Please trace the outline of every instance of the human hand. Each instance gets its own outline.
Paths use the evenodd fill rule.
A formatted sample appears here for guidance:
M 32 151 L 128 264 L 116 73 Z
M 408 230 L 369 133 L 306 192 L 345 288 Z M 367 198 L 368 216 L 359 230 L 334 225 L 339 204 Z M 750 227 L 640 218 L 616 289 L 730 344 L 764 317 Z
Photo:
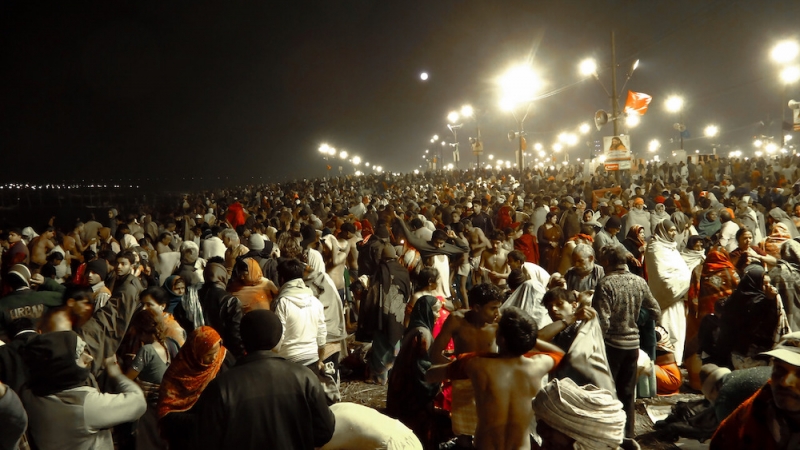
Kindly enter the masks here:
M 41 285 L 44 281 L 44 279 L 42 275 L 37 273 L 31 276 L 30 283 L 33 285 Z
M 597 316 L 597 312 L 591 307 L 581 305 L 576 311 L 574 316 L 576 320 L 582 320 L 587 321 L 591 320 Z
M 117 362 L 116 356 L 112 356 L 104 359 L 104 366 L 106 370 L 109 377 L 117 377 L 123 375 L 122 371 Z

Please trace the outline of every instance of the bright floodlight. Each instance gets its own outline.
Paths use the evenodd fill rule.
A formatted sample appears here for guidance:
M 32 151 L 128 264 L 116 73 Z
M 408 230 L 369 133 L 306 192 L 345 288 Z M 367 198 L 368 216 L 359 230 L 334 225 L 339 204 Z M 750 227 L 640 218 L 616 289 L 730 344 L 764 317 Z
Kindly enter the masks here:
M 597 65 L 594 59 L 585 59 L 580 63 L 579 68 L 581 74 L 585 76 L 596 75 Z
M 658 140 L 654 139 L 649 142 L 648 147 L 649 151 L 654 152 L 658 150 L 661 146 L 660 142 Z
M 640 116 L 637 114 L 631 114 L 633 115 L 628 115 L 625 120 L 626 126 L 630 128 L 638 126 L 640 123 Z
M 426 148 L 425 153 L 428 154 L 429 152 L 428 148 L 427 150 Z
M 492 154 L 488 155 L 488 159 L 491 160 L 495 159 L 494 158 L 494 156 L 495 155 Z
M 578 136 L 573 133 L 568 133 L 566 139 L 566 144 L 570 146 L 575 146 L 578 142 Z
M 755 154 L 756 157 L 760 157 L 764 154 L 760 151 L 756 151 Z
M 383 170 L 382 166 L 378 166 L 374 168 L 379 172 L 382 172 Z
M 564 132 L 563 132 L 558 135 L 558 141 L 564 143 L 562 142 L 567 142 L 568 138 L 568 133 Z
M 582 134 L 587 134 L 590 130 L 591 129 L 589 124 L 588 123 L 584 123 L 579 126 L 579 132 Z
M 369 162 L 365 162 L 365 166 L 368 167 L 370 166 L 370 163 Z
M 543 158 L 546 154 L 544 150 L 540 150 L 538 153 L 539 156 Z
M 352 163 L 355 165 L 359 165 L 361 162 L 361 158 L 357 156 L 354 156 L 352 159 Z
M 413 171 L 415 175 L 419 174 L 419 170 L 417 169 L 416 169 Z
M 640 61 L 641 60 L 637 59 L 632 66 L 631 72 L 635 71 L 638 67 Z
M 784 83 L 789 84 L 797 82 L 800 78 L 800 66 L 790 66 L 783 69 L 780 73 L 780 78 Z
M 497 163 L 497 165 L 501 165 L 503 164 L 503 160 L 499 160 L 498 158 Z
M 666 101 L 666 107 L 669 112 L 678 112 L 682 109 L 683 105 L 683 99 L 678 96 L 669 96 Z
M 427 72 L 423 72 L 420 74 L 420 78 L 422 81 L 426 81 L 428 78 L 428 74 Z
M 709 125 L 704 129 L 704 133 L 706 137 L 714 137 L 718 135 L 719 131 L 718 127 L 714 125 Z
M 434 140 L 432 141 L 437 141 L 439 140 L 439 136 L 438 135 L 434 135 L 432 139 Z
M 463 105 L 460 112 L 462 116 L 467 117 L 472 117 L 474 113 L 474 108 L 470 105 Z
M 771 56 L 774 61 L 780 63 L 785 63 L 793 61 L 797 57 L 800 50 L 796 41 L 781 41 L 771 50 Z
M 452 170 L 454 166 L 452 163 L 450 163 L 447 165 L 447 169 L 449 170 Z
M 555 153 L 560 152 L 563 148 L 563 146 L 559 143 L 557 143 L 553 145 L 553 149 Z
M 774 153 L 777 149 L 778 148 L 776 144 L 772 143 L 768 143 L 765 148 L 768 154 L 769 153 Z
M 543 149 L 543 145 L 540 143 L 535 143 L 534 145 L 534 149 L 538 151 L 541 151 Z
M 319 152 L 324 154 L 328 154 L 329 147 L 328 144 L 324 143 L 322 144 L 321 144 L 319 148 Z
M 759 139 L 758 139 L 754 141 L 754 146 L 758 148 L 762 147 L 763 143 L 763 141 Z
M 458 112 L 454 111 L 453 111 L 448 114 L 447 118 L 450 123 L 454 123 L 458 121 L 460 117 Z
M 446 146 L 446 142 L 444 141 L 442 141 L 441 144 L 443 147 Z
M 785 135 L 784 140 L 786 142 L 790 141 L 792 139 L 792 135 Z
M 502 91 L 501 100 L 501 106 L 504 109 L 509 109 L 521 103 L 531 101 L 538 90 L 541 86 L 541 81 L 530 66 L 526 65 L 520 65 L 511 68 L 500 78 L 499 83 Z
M 349 154 L 345 151 L 341 151 L 339 154 L 339 157 L 342 159 L 346 159 L 348 155 Z

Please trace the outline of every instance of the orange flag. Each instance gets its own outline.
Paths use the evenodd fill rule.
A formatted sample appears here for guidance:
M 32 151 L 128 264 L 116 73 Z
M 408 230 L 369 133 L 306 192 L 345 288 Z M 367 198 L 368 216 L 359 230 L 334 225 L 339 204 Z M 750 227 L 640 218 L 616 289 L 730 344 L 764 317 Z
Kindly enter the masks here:
M 648 106 L 652 99 L 650 95 L 644 93 L 640 93 L 629 91 L 628 94 L 624 110 L 626 114 L 637 113 L 640 115 L 644 115 L 647 112 Z

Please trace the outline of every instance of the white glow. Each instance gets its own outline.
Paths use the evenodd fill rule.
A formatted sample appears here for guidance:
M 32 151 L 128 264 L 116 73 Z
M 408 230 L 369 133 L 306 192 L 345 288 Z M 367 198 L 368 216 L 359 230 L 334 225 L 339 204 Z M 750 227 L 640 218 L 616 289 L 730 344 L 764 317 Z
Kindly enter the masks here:
M 461 116 L 468 117 L 472 117 L 474 113 L 474 111 L 471 105 L 463 105 L 460 112 Z
M 454 123 L 458 121 L 460 117 L 459 113 L 455 111 L 451 111 L 447 116 L 447 118 L 450 123 Z
M 502 165 L 504 163 L 503 160 L 498 159 L 496 163 L 499 165 Z
M 352 163 L 355 165 L 359 165 L 361 162 L 361 158 L 357 156 L 354 156 L 352 160 Z
M 584 123 L 579 126 L 579 132 L 582 134 L 587 134 L 590 130 L 591 128 L 589 124 L 588 123 Z
M 510 161 L 506 161 L 505 164 L 506 167 L 509 168 L 511 167 L 511 163 Z
M 559 143 L 557 143 L 553 145 L 553 149 L 555 153 L 560 152 L 563 148 L 563 146 Z
M 428 78 L 429 77 L 427 72 L 423 72 L 420 74 L 420 78 L 422 81 L 426 81 Z
M 579 65 L 579 72 L 584 76 L 588 76 L 596 74 L 597 69 L 597 65 L 594 59 L 589 58 L 582 61 Z
M 601 163 L 604 163 L 606 159 L 606 156 L 603 154 L 598 157 L 598 161 Z
M 649 142 L 648 147 L 649 151 L 652 152 L 656 152 L 661 146 L 660 142 L 656 139 L 654 139 Z
M 360 171 L 356 171 L 355 174 L 357 176 L 361 176 L 362 174 L 362 172 Z
M 719 134 L 719 130 L 717 126 L 713 125 L 708 125 L 704 130 L 704 135 L 707 137 L 715 137 Z
M 764 154 L 760 151 L 756 151 L 755 154 L 756 157 L 760 157 Z
M 369 162 L 365 162 L 365 166 L 368 167 L 370 166 L 370 163 Z
M 438 135 L 434 135 L 432 139 L 434 140 L 432 141 L 437 141 L 439 140 L 439 136 Z
M 641 120 L 640 121 L 640 116 L 637 114 L 627 115 L 625 122 L 627 127 L 631 128 L 639 125 Z
M 754 142 L 754 146 L 758 148 L 762 147 L 763 145 L 763 141 L 759 139 L 756 139 Z
M 792 140 L 793 135 L 792 137 L 792 135 L 785 135 L 784 137 L 784 141 L 787 142 L 791 140 Z
M 450 164 L 447 165 L 447 169 L 450 170 L 452 170 L 454 166 L 451 162 Z
M 543 145 L 542 144 L 537 142 L 537 143 L 534 144 L 534 149 L 538 151 L 541 151 L 543 149 Z
M 494 156 L 495 155 L 492 154 L 488 155 L 488 159 L 491 160 L 495 159 L 494 158 Z
M 568 133 L 566 139 L 566 144 L 570 146 L 573 146 L 577 145 L 578 141 L 578 136 L 573 133 Z
M 348 155 L 349 154 L 345 151 L 341 151 L 339 154 L 339 157 L 342 159 L 346 159 Z
M 768 143 L 765 148 L 766 152 L 772 154 L 770 153 L 774 153 L 778 148 L 776 144 L 772 143 Z
M 790 66 L 783 69 L 780 73 L 780 78 L 785 84 L 789 84 L 797 82 L 800 78 L 800 66 Z
M 638 58 L 634 63 L 632 67 L 631 72 L 635 71 L 637 69 L 640 62 L 640 61 Z
M 320 153 L 327 154 L 330 147 L 325 143 L 324 143 L 320 145 L 319 150 Z
M 545 157 L 546 154 L 544 150 L 540 150 L 538 153 L 539 157 Z
M 502 91 L 501 98 L 501 107 L 507 110 L 521 103 L 531 101 L 536 93 L 541 87 L 541 81 L 531 67 L 527 65 L 520 65 L 511 68 L 498 80 Z
M 375 170 L 379 172 L 379 173 L 383 171 L 383 170 L 382 166 L 379 166 L 375 167 Z
M 672 96 L 668 97 L 665 103 L 666 107 L 669 112 L 679 112 L 682 108 L 684 103 L 682 98 L 678 96 Z
M 416 169 L 412 172 L 416 175 L 420 174 L 419 173 L 419 170 L 417 169 Z
M 796 41 L 788 40 L 780 42 L 773 47 L 771 54 L 771 58 L 776 62 L 781 63 L 785 63 L 793 61 L 797 57 L 800 50 Z

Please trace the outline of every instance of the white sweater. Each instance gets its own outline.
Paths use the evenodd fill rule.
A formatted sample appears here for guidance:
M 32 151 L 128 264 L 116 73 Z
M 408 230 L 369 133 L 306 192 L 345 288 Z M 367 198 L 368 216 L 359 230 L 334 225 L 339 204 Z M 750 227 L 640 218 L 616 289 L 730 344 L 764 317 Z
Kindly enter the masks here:
M 296 279 L 288 282 L 283 285 L 276 301 L 277 305 L 275 312 L 283 326 L 283 334 L 281 344 L 279 344 L 279 354 L 288 360 L 305 365 L 318 361 L 319 357 L 318 349 L 326 343 L 327 330 L 325 323 L 324 308 L 322 304 L 305 285 L 302 279 Z

